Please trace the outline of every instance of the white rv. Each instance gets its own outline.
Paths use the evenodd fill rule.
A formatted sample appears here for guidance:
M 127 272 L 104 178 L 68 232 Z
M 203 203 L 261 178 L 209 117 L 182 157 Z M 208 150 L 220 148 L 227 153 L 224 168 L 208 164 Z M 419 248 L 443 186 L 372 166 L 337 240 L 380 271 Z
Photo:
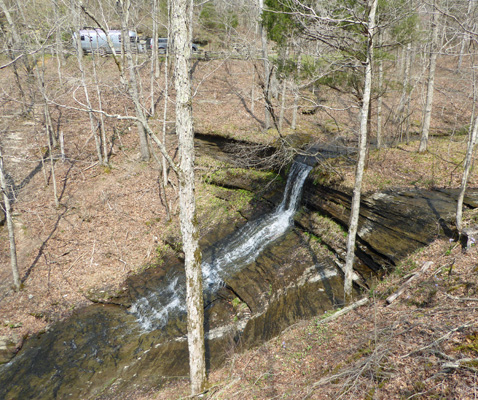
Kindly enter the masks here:
M 107 35 L 109 36 L 113 45 L 115 52 L 121 52 L 122 40 L 122 35 L 120 30 L 110 30 L 105 33 L 104 31 L 98 28 L 91 28 L 87 29 L 83 29 L 74 33 L 73 37 L 75 48 L 79 36 L 82 49 L 84 53 L 97 53 L 101 55 L 111 54 L 113 52 L 109 44 L 108 45 Z M 129 31 L 129 39 L 131 43 L 133 51 L 141 51 L 141 46 L 139 43 L 138 37 L 134 31 Z

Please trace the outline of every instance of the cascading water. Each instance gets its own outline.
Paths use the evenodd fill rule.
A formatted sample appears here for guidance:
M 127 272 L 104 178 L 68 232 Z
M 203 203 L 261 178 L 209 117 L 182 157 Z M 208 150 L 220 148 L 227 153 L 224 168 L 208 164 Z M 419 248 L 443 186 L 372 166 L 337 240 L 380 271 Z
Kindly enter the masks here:
M 256 259 L 266 246 L 283 235 L 291 225 L 293 216 L 297 209 L 303 184 L 312 167 L 295 161 L 291 168 L 282 200 L 275 211 L 255 221 L 251 221 L 235 232 L 219 244 L 204 251 L 202 266 L 204 293 L 211 293 L 223 286 L 226 279 L 233 274 Z M 172 271 L 165 276 L 166 285 L 137 300 L 130 308 L 130 312 L 136 316 L 142 329 L 148 331 L 164 327 L 170 319 L 186 313 L 185 299 L 186 295 L 185 280 L 184 274 L 177 271 Z

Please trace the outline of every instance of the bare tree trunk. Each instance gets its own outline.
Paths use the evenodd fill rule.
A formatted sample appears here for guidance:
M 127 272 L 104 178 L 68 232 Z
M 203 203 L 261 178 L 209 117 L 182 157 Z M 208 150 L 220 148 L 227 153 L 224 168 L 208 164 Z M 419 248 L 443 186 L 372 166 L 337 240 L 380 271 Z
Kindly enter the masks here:
M 406 50 L 404 46 L 400 46 L 399 52 L 400 50 L 401 54 L 398 61 L 399 65 L 398 64 L 399 74 L 401 76 L 403 76 L 405 68 L 405 63 L 406 57 L 405 59 L 406 51 Z
M 256 84 L 255 79 L 255 75 L 256 73 L 254 65 L 252 65 L 252 77 L 251 82 L 252 80 L 251 93 L 251 113 L 254 114 L 255 102 L 255 86 Z
M 473 156 L 478 134 L 478 118 L 477 111 L 476 102 L 477 98 L 476 85 L 476 73 L 473 69 L 473 96 L 475 103 L 473 110 L 473 115 L 475 119 L 472 130 L 470 132 L 465 160 L 464 168 L 460 190 L 459 195 L 457 200 L 456 223 L 456 227 L 459 234 L 461 234 L 463 227 L 462 215 L 463 211 L 463 204 L 469 176 L 473 162 Z
M 9 49 L 10 57 L 13 61 L 18 55 L 23 54 L 22 61 L 29 76 L 31 72 L 31 69 L 29 57 L 25 50 L 23 42 L 14 20 L 10 12 L 10 8 L 7 7 L 4 0 L 0 0 L 0 9 L 8 23 L 9 31 L 7 37 L 7 45 Z M 17 62 L 14 62 L 14 72 L 17 84 L 22 100 L 22 112 L 26 115 L 29 111 L 33 100 L 27 101 L 27 96 L 23 87 L 17 65 Z
M 61 158 L 63 162 L 66 160 L 65 150 L 64 143 L 64 134 L 63 130 L 60 130 L 60 138 L 59 136 L 60 144 Z
M 367 55 L 365 66 L 365 73 L 363 97 L 360 121 L 359 146 L 358 160 L 355 175 L 355 182 L 352 201 L 347 242 L 347 248 L 345 268 L 344 294 L 346 303 L 350 303 L 352 299 L 352 287 L 353 265 L 355 254 L 355 244 L 359 218 L 361 189 L 367 150 L 367 144 L 368 118 L 371 94 L 372 72 L 373 53 L 374 37 L 376 27 L 375 22 L 375 18 L 378 0 L 369 0 L 368 32 Z
M 99 161 L 101 165 L 106 166 L 109 164 L 108 146 L 105 127 L 104 115 L 100 112 L 98 125 L 99 133 L 95 134 L 95 138 L 97 146 L 97 152 L 99 155 Z M 103 110 L 102 105 L 102 95 L 100 87 L 100 83 L 98 77 L 96 61 L 96 55 L 92 53 L 93 78 L 94 78 L 98 103 L 98 108 L 101 112 Z
M 155 111 L 155 93 L 154 89 L 155 85 L 155 79 L 159 79 L 158 56 L 158 25 L 157 21 L 158 13 L 158 0 L 152 0 L 153 4 L 152 5 L 153 13 L 152 17 L 153 21 L 153 36 L 151 44 L 151 53 L 150 86 L 150 96 L 151 100 L 150 111 L 150 115 L 154 117 Z
M 44 119 L 46 138 L 48 145 L 49 154 L 50 162 L 50 167 L 52 182 L 55 205 L 58 209 L 59 204 L 57 192 L 56 177 L 54 165 L 53 154 L 53 148 L 57 147 L 57 142 L 56 137 L 51 119 L 48 103 L 48 97 L 45 91 L 46 90 L 44 70 L 45 60 L 45 55 L 43 51 L 42 54 L 41 63 L 43 66 L 40 71 L 40 67 L 37 63 L 35 70 L 35 76 L 37 81 L 38 89 L 42 95 L 44 103 L 43 107 Z
M 464 169 L 460 191 L 458 198 L 457 206 L 456 219 L 456 226 L 459 233 L 461 233 L 463 227 L 462 218 L 462 213 L 464 198 L 468 181 L 469 175 L 471 168 L 473 159 L 473 155 L 476 143 L 478 132 L 478 116 L 477 116 L 474 123 L 469 139 L 465 161 Z
M 411 66 L 412 58 L 411 43 L 407 43 L 407 47 L 405 63 L 405 67 L 403 79 L 403 83 L 402 92 L 399 104 L 396 113 L 395 120 L 399 125 L 399 133 L 400 141 L 402 141 L 403 133 L 407 126 L 409 118 L 408 114 L 409 104 L 411 93 L 410 86 Z M 408 137 L 407 142 L 408 144 Z
M 168 222 L 171 221 L 171 213 L 170 208 L 167 197 L 164 182 L 163 176 L 159 176 L 158 179 L 160 197 L 164 203 L 166 213 L 166 217 Z M 164 157 L 159 157 L 153 149 L 152 150 L 152 154 L 155 159 L 160 167 L 161 172 L 160 175 L 164 174 L 163 164 L 161 159 L 164 159 Z
M 164 74 L 164 100 L 163 113 L 162 136 L 162 141 L 165 147 L 166 147 L 167 116 L 169 97 L 169 75 L 170 53 L 168 45 L 166 49 L 164 64 L 165 71 Z M 163 187 L 166 188 L 168 184 L 169 180 L 168 173 L 168 167 L 167 162 L 165 157 L 163 155 L 162 160 L 162 169 Z M 171 9 L 170 0 L 168 0 L 168 21 L 172 20 L 170 19 Z M 168 37 L 170 36 L 171 32 L 170 26 L 168 24 Z
M 55 137 L 49 109 L 46 95 L 44 92 L 44 76 L 37 71 L 37 77 L 39 86 L 44 98 L 45 103 L 44 106 L 44 119 L 46 138 L 48 145 L 50 164 L 51 178 L 52 182 L 55 205 L 58 209 L 59 205 L 57 190 L 56 177 L 53 156 L 53 149 L 56 145 Z
M 45 103 L 44 114 L 45 126 L 48 127 L 48 136 L 51 141 L 51 145 L 55 148 L 58 147 L 58 141 L 53 124 L 51 117 L 50 109 L 48 105 L 48 98 L 44 92 L 43 91 L 43 95 Z M 40 82 L 44 82 L 44 76 L 41 77 L 42 81 Z
M 265 115 L 264 126 L 267 131 L 271 126 L 271 119 L 272 119 L 270 107 L 271 102 L 270 95 L 270 80 L 271 69 L 269 64 L 268 53 L 267 37 L 266 32 L 261 22 L 259 22 L 260 34 L 261 38 L 262 50 L 262 56 L 264 64 L 264 83 L 265 105 Z M 264 7 L 263 0 L 259 0 L 260 13 L 262 16 L 263 9 Z
M 57 190 L 56 177 L 53 156 L 53 149 L 51 137 L 53 136 L 52 127 L 50 122 L 45 122 L 45 125 L 47 137 L 49 153 L 51 173 L 51 177 L 53 188 L 53 192 L 56 209 L 59 205 Z M 44 107 L 45 116 L 45 120 L 49 119 L 49 113 L 48 106 L 46 103 Z
M 193 0 L 172 0 L 172 13 L 173 51 L 175 58 L 176 117 L 176 128 L 179 140 L 179 155 L 180 159 L 179 182 L 180 220 L 185 260 L 188 320 L 188 339 L 191 391 L 193 395 L 204 391 L 206 383 L 206 373 L 204 331 L 204 315 L 202 285 L 201 256 L 198 240 L 198 233 L 195 198 L 194 165 L 194 135 L 192 121 L 192 100 L 190 76 L 190 65 L 192 34 L 192 18 Z
M 298 82 L 300 81 L 300 76 L 302 68 L 302 54 L 300 46 L 299 45 L 299 49 L 297 57 L 297 77 L 295 81 L 294 82 L 294 98 L 293 111 L 291 127 L 292 130 L 295 130 L 297 126 L 297 120 L 298 108 L 299 104 L 300 90 Z
M 77 38 L 75 45 L 75 49 L 77 50 L 77 57 L 81 59 L 82 62 L 83 55 L 83 51 L 81 47 L 81 38 L 78 38 L 80 28 L 81 24 L 80 22 L 81 16 L 81 11 L 80 7 L 77 2 L 77 0 L 70 0 L 70 5 L 69 7 L 73 24 L 73 25 Z
M 0 147 L 0 186 L 3 194 L 3 198 L 5 207 L 5 216 L 7 223 L 7 227 L 9 236 L 10 252 L 11 263 L 13 278 L 13 282 L 16 291 L 20 290 L 21 286 L 21 282 L 19 276 L 16 248 L 14 228 L 12 216 L 11 205 L 8 193 L 6 182 L 4 165 L 3 160 L 3 153 Z
M 282 81 L 281 102 L 281 106 L 279 114 L 279 120 L 278 124 L 279 132 L 282 132 L 283 123 L 285 111 L 286 103 L 287 81 L 287 76 L 286 72 L 281 74 Z M 288 59 L 289 55 L 289 49 L 287 45 L 285 49 L 281 51 L 281 57 L 283 57 L 283 62 L 286 63 Z
M 471 37 L 469 33 L 470 32 L 465 32 L 461 43 L 459 57 L 457 67 L 457 71 L 460 71 L 461 69 L 464 55 L 466 46 L 470 41 Z M 472 18 L 473 18 L 472 13 L 474 0 L 468 0 L 467 21 L 466 19 L 465 25 L 468 29 L 471 24 L 473 23 L 470 23 Z
M 120 0 L 122 17 L 121 19 L 122 23 L 122 34 L 125 51 L 125 55 L 128 65 L 130 83 L 129 88 L 130 94 L 132 98 L 136 114 L 140 120 L 146 120 L 145 114 L 140 101 L 139 86 L 136 71 L 136 67 L 133 60 L 131 48 L 131 44 L 129 34 L 129 14 L 131 5 L 130 0 Z M 141 161 L 149 161 L 150 157 L 149 145 L 146 130 L 142 123 L 137 124 L 140 146 Z
M 58 73 L 60 84 L 62 84 L 61 68 L 64 63 L 64 58 L 65 60 L 64 53 L 63 44 L 61 36 L 62 26 L 60 18 L 60 12 L 58 2 L 57 0 L 53 0 L 53 4 L 55 23 L 55 44 L 56 48 L 55 51 L 57 59 L 58 69 Z
M 411 70 L 412 56 L 412 47 L 411 43 L 407 43 L 407 49 L 405 55 L 406 59 L 405 60 L 405 68 L 403 78 L 403 83 L 402 94 L 399 109 L 400 112 L 402 112 L 407 98 L 407 94 L 409 93 L 409 86 Z
M 169 50 L 166 50 L 166 56 L 164 64 L 165 68 L 165 79 L 164 100 L 163 113 L 162 136 L 162 142 L 166 148 L 166 142 L 167 120 L 167 116 L 169 96 Z M 168 168 L 166 159 L 163 155 L 162 160 L 162 166 L 163 186 L 166 187 L 169 181 L 168 174 Z
M 432 109 L 433 105 L 434 84 L 438 46 L 438 29 L 439 13 L 436 7 L 436 0 L 434 0 L 433 7 L 432 32 L 432 36 L 430 46 L 429 69 L 429 75 L 428 79 L 427 92 L 423 123 L 420 143 L 418 152 L 422 153 L 427 151 Z
M 76 35 L 76 51 L 78 66 L 80 70 L 81 76 L 81 82 L 84 91 L 90 124 L 90 128 L 95 138 L 96 147 L 98 160 L 101 166 L 104 164 L 104 161 L 99 141 L 95 117 L 90 99 L 88 88 L 86 81 L 86 76 L 83 63 L 83 51 L 81 47 L 81 44 L 79 35 Z M 92 52 L 92 58 L 96 57 Z
M 383 60 L 379 60 L 378 67 L 378 83 L 379 89 L 378 87 L 379 92 L 377 102 L 377 129 L 376 133 L 377 147 L 379 149 L 383 147 L 382 126 L 382 108 L 383 98 L 382 94 L 383 86 Z
M 287 80 L 286 76 L 283 76 L 282 86 L 281 101 L 281 107 L 279 117 L 279 122 L 278 127 L 279 125 L 279 131 L 282 132 L 282 130 L 284 118 L 286 103 Z
M 378 62 L 378 88 L 377 111 L 377 133 L 376 131 L 377 148 L 379 149 L 383 146 L 382 129 L 382 114 L 383 92 L 383 61 L 381 57 Z M 382 40 L 382 36 L 383 35 L 379 34 L 379 41 L 380 41 L 379 45 L 381 45 Z

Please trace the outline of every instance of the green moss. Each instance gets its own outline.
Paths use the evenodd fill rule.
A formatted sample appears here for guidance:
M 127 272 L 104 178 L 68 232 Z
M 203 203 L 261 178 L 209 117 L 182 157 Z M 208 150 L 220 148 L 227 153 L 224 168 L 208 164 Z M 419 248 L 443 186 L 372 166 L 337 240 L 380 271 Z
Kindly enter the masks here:
M 308 237 L 309 239 L 319 243 L 322 243 L 322 239 L 314 234 L 309 232 L 304 232 L 304 235 Z
M 473 355 L 478 355 L 478 332 L 474 332 L 471 334 L 466 336 L 462 342 L 458 345 L 455 346 L 455 350 L 463 352 L 472 354 Z M 475 366 L 478 366 L 478 362 L 475 362 Z
M 241 303 L 241 300 L 237 297 L 236 297 L 231 301 L 233 302 L 231 302 L 234 308 L 238 307 Z

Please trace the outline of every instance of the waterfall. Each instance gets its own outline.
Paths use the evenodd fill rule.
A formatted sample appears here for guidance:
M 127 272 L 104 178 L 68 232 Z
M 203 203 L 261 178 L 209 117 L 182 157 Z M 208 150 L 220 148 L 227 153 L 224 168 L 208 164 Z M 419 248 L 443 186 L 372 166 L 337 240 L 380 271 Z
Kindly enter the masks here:
M 312 167 L 295 161 L 290 170 L 282 201 L 273 212 L 253 221 L 249 222 L 219 243 L 210 247 L 203 252 L 202 272 L 203 276 L 203 285 L 205 293 L 211 293 L 224 286 L 224 282 L 227 278 L 255 260 L 264 249 L 268 245 L 283 235 L 292 224 L 293 216 L 297 210 L 303 185 Z M 162 287 L 137 300 L 130 308 L 130 312 L 136 316 L 142 329 L 148 331 L 164 327 L 171 318 L 186 313 L 185 299 L 186 295 L 185 280 L 184 275 L 176 271 L 172 271 L 166 275 L 166 284 Z

